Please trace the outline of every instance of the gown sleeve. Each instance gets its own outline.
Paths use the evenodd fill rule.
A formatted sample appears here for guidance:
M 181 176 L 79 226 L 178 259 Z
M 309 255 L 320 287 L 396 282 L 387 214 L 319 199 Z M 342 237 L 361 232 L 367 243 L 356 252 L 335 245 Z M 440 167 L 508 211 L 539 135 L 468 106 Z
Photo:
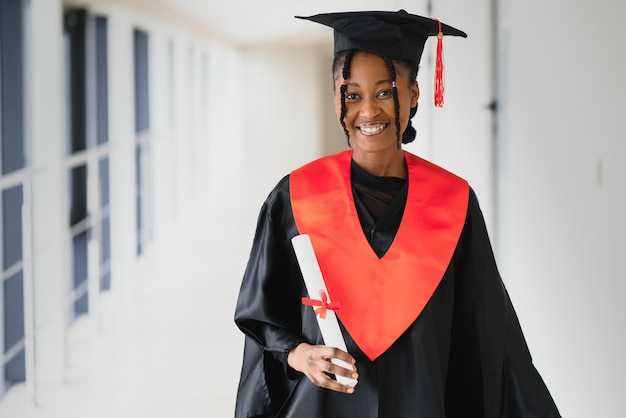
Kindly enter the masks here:
M 303 295 L 302 281 L 290 240 L 297 232 L 291 211 L 288 192 L 288 177 L 285 177 L 270 194 L 261 209 L 249 259 L 244 275 L 235 311 L 235 322 L 246 336 L 241 377 L 237 397 L 235 417 L 254 417 L 273 416 L 289 396 L 300 374 L 289 368 L 286 362 L 287 352 L 305 340 L 301 332 L 300 302 Z
M 446 412 L 453 417 L 478 416 L 488 418 L 547 418 L 560 417 L 558 410 L 546 386 L 534 365 L 513 306 L 497 269 L 483 217 L 475 193 L 471 191 L 465 228 L 459 242 L 459 256 L 454 260 L 455 278 L 455 301 L 452 328 L 452 336 L 449 369 L 446 391 Z

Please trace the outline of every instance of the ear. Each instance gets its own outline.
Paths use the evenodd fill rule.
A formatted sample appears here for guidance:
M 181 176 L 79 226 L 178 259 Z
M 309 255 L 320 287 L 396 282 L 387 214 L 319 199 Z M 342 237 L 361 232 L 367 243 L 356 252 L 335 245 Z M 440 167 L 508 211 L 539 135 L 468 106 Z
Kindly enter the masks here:
M 417 104 L 420 94 L 419 86 L 418 85 L 417 81 L 416 81 L 411 85 L 410 89 L 411 101 L 411 108 L 413 108 L 418 105 Z

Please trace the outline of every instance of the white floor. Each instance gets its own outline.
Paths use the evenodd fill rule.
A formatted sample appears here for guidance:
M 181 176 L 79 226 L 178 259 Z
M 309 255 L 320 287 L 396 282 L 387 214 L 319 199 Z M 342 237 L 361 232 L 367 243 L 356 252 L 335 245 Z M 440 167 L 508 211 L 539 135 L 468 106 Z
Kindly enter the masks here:
M 206 205 L 191 212 L 169 240 L 162 240 L 152 248 L 150 256 L 142 263 L 138 277 L 133 278 L 132 291 L 123 296 L 114 291 L 102 298 L 99 315 L 81 318 L 68 332 L 66 378 L 64 384 L 36 387 L 36 404 L 23 384 L 15 386 L 0 400 L 0 418 L 32 418 L 167 417 L 232 417 L 236 390 L 241 364 L 243 337 L 232 321 L 237 293 L 253 235 L 255 218 L 259 207 L 255 203 L 254 207 L 230 207 L 220 210 Z

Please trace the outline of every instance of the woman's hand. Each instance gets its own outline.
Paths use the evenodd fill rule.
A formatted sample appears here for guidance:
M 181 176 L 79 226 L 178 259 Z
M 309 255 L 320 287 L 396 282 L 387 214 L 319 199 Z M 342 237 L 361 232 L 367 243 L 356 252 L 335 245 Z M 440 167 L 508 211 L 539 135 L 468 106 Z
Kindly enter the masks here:
M 357 379 L 358 375 L 354 366 L 355 362 L 354 358 L 348 353 L 339 349 L 322 345 L 312 345 L 305 343 L 301 343 L 289 352 L 287 360 L 290 367 L 305 374 L 310 381 L 317 386 L 336 391 L 350 394 L 354 392 L 354 387 L 342 384 L 331 378 L 328 374 L 340 375 L 350 378 Z M 332 358 L 343 360 L 349 364 L 353 365 L 353 370 L 346 369 L 331 362 Z

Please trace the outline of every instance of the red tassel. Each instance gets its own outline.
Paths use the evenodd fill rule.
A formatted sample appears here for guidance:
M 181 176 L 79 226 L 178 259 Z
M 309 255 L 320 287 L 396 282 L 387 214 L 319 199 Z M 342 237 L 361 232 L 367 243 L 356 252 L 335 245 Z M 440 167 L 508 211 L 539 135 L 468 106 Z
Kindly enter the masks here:
M 436 107 L 443 107 L 444 101 L 444 74 L 443 53 L 443 49 L 442 38 L 443 40 L 442 26 L 441 22 L 437 20 L 439 27 L 438 27 L 436 60 L 435 73 L 435 85 L 434 102 Z

